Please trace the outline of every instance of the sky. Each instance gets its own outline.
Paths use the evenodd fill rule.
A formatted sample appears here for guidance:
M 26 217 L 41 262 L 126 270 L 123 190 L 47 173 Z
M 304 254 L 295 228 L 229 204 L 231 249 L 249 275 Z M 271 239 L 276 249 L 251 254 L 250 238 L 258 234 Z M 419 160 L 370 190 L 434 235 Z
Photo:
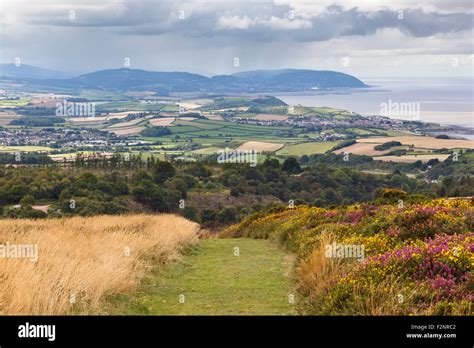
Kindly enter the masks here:
M 264 1 L 140 0 L 0 0 L 0 63 L 11 63 L 20 58 L 21 63 L 78 74 L 102 69 L 127 67 L 158 71 L 186 71 L 208 75 L 226 74 L 257 69 L 298 68 L 341 71 L 360 77 L 402 77 L 473 76 L 474 62 L 474 2 L 470 0 L 413 0 L 395 1 L 359 0 L 315 0 L 311 1 L 283 0 Z

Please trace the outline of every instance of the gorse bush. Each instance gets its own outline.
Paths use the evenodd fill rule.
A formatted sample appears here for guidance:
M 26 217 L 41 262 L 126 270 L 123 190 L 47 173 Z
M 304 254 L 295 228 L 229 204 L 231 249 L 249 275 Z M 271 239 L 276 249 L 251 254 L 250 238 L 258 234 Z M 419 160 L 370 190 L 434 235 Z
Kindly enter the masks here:
M 396 205 L 354 205 L 329 209 L 298 206 L 250 216 L 240 224 L 232 226 L 223 232 L 223 236 L 242 236 L 273 239 L 298 256 L 298 288 L 302 298 L 299 309 L 302 313 L 340 315 L 380 315 L 437 314 L 441 315 L 458 314 L 472 314 L 473 288 L 474 238 L 473 227 L 474 203 L 468 200 L 446 200 L 439 199 L 401 206 Z M 322 254 L 332 243 L 363 248 L 363 258 L 359 260 L 353 257 L 332 258 Z

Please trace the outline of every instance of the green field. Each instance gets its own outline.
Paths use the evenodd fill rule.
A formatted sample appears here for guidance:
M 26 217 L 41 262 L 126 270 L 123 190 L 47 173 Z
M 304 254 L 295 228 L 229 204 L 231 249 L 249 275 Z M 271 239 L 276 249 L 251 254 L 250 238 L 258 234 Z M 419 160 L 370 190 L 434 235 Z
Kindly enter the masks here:
M 202 155 L 210 155 L 218 152 L 222 148 L 214 147 L 205 147 L 207 148 L 197 149 L 199 150 L 194 150 L 190 152 L 191 154 Z
M 281 149 L 276 152 L 277 155 L 292 156 L 298 156 L 316 154 L 322 154 L 329 150 L 340 142 L 334 141 L 332 142 L 313 142 L 294 144 L 287 145 Z
M 85 98 L 91 100 L 106 100 L 115 101 L 122 100 L 125 98 L 123 93 L 107 91 L 89 90 L 82 90 L 79 95 L 80 98 Z
M 138 101 L 129 101 L 125 102 L 121 101 L 115 101 L 111 102 L 97 105 L 96 108 L 97 111 L 109 112 L 122 111 L 151 111 L 158 112 L 163 110 L 163 104 L 152 104 L 142 103 Z
M 166 112 L 179 112 L 179 107 L 175 105 L 166 105 L 161 108 L 161 111 Z
M 31 98 L 22 98 L 24 99 L 10 100 L 0 100 L 0 107 L 19 106 L 24 106 L 30 103 L 31 102 Z
M 37 146 L 0 146 L 0 152 L 24 152 L 43 151 L 48 152 L 53 150 L 53 149 L 49 147 Z
M 289 276 L 291 268 L 291 258 L 268 240 L 236 239 L 212 239 L 202 240 L 198 248 L 189 252 L 182 262 L 177 263 L 164 270 L 157 267 L 142 283 L 139 289 L 130 296 L 117 296 L 111 299 L 104 309 L 107 314 L 135 315 L 294 315 L 294 304 L 291 300 L 292 284 Z
M 407 136 L 411 135 L 411 134 L 404 132 L 397 131 L 391 130 L 379 130 L 379 132 L 385 133 L 388 135 L 386 136 L 391 136 L 395 137 L 400 136 Z
M 360 128 L 348 128 L 347 130 L 357 134 L 360 135 L 375 135 L 374 131 L 369 130 Z

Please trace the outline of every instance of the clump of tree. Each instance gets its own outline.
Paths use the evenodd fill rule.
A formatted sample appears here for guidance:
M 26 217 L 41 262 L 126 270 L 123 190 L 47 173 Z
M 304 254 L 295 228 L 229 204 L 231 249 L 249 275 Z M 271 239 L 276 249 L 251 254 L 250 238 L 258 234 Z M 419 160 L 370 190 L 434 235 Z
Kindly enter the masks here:
M 23 116 L 33 116 L 37 117 L 48 116 L 56 116 L 56 108 L 44 107 L 33 107 L 29 106 L 31 107 L 19 107 L 15 108 L 15 113 L 16 113 Z
M 334 146 L 331 150 L 332 151 L 338 150 L 343 148 L 347 147 L 356 143 L 356 140 L 354 139 L 348 139 L 350 140 L 346 140 Z
M 154 127 L 146 128 L 140 132 L 141 135 L 147 137 L 158 137 L 162 136 L 171 135 L 172 133 L 169 128 L 163 127 L 161 127 L 157 126 L 159 127 Z
M 16 125 L 34 127 L 48 127 L 53 126 L 56 124 L 60 124 L 65 122 L 65 118 L 59 117 L 54 116 L 52 117 L 47 116 L 43 117 L 24 117 L 17 119 L 12 120 L 9 125 Z
M 390 141 L 379 145 L 374 146 L 374 149 L 378 151 L 382 151 L 387 150 L 393 147 L 397 146 L 401 146 L 402 144 L 398 141 Z
M 20 201 L 19 206 L 15 206 L 6 211 L 6 216 L 10 218 L 28 218 L 32 219 L 43 218 L 47 217 L 46 213 L 42 211 L 34 209 L 32 207 L 35 203 L 34 197 L 30 195 L 25 195 Z

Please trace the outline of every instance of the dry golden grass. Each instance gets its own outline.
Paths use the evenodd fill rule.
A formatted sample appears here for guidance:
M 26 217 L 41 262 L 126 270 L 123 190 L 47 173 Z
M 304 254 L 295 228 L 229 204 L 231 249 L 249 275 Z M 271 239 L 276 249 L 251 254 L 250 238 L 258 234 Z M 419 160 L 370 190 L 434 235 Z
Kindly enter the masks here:
M 306 260 L 302 262 L 298 268 L 299 278 L 299 290 L 304 294 L 308 294 L 308 301 L 311 302 L 331 287 L 341 274 L 347 271 L 354 266 L 355 261 L 345 262 L 341 259 L 337 258 L 328 258 L 325 254 L 325 246 L 330 244 L 335 240 L 333 235 L 327 232 L 323 232 L 320 237 L 319 246 L 314 249 L 311 254 Z M 353 301 L 354 313 L 345 313 L 352 315 L 396 315 L 400 313 L 405 302 L 413 296 L 413 293 L 404 293 L 404 302 L 400 300 L 401 291 L 398 288 L 396 280 L 392 279 L 380 284 L 375 284 L 370 288 L 368 293 L 357 286 L 354 287 L 354 291 L 352 295 Z
M 389 278 L 379 283 L 371 283 L 369 287 L 367 288 L 362 287 L 359 283 L 356 283 L 353 288 L 353 292 L 351 296 L 353 300 L 353 309 L 354 313 L 348 313 L 354 315 L 367 315 L 371 316 L 392 315 L 400 315 L 407 312 L 407 308 L 413 300 L 416 293 L 414 290 L 408 291 L 406 290 L 402 291 L 399 278 Z
M 183 248 L 197 243 L 199 228 L 198 224 L 174 215 L 153 215 L 100 216 L 87 218 L 77 217 L 54 220 L 0 220 L 0 244 L 38 244 L 38 258 L 36 262 L 26 258 L 0 258 L 0 309 L 4 315 L 42 315 L 78 313 L 85 314 L 100 313 L 101 302 L 107 294 L 124 293 L 133 289 L 151 265 L 153 260 L 167 263 L 180 257 Z
M 321 293 L 330 286 L 332 281 L 338 277 L 343 271 L 345 266 L 340 258 L 329 258 L 325 256 L 326 246 L 332 244 L 335 239 L 331 233 L 325 231 L 321 233 L 319 240 L 319 245 L 314 248 L 310 256 L 306 260 L 302 262 L 298 268 L 299 280 L 299 287 L 301 292 L 307 294 L 310 300 Z

